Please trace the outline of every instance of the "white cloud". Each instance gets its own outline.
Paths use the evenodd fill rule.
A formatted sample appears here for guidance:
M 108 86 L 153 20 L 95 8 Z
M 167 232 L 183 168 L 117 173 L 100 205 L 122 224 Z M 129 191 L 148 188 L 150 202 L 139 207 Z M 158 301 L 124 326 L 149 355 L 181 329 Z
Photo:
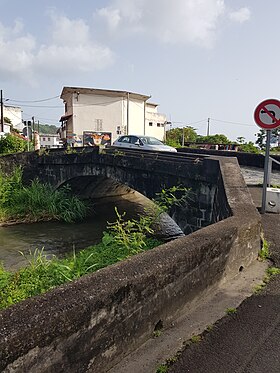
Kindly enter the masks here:
M 168 0 L 111 0 L 110 6 L 101 9 L 96 13 L 106 21 L 110 30 L 121 34 L 139 32 L 148 36 L 155 37 L 162 42 L 173 43 L 192 43 L 202 45 L 207 47 L 212 45 L 214 41 L 219 20 L 225 14 L 225 7 L 224 0 L 176 0 L 176 2 Z
M 234 12 L 229 13 L 229 18 L 234 21 L 237 22 L 242 23 L 249 20 L 251 16 L 251 13 L 249 9 L 245 7 L 244 8 L 240 8 L 240 9 Z
M 115 30 L 118 26 L 120 22 L 121 18 L 119 9 L 105 8 L 101 8 L 101 9 L 97 11 L 97 15 L 98 15 L 103 18 L 104 18 L 110 29 L 111 30 Z
M 34 52 L 36 44 L 35 39 L 32 35 L 28 34 L 24 36 L 19 34 L 23 27 L 21 21 L 15 21 L 14 27 L 9 28 L 3 26 L 0 22 L 0 62 L 1 60 L 0 69 L 0 75 L 2 79 L 8 79 L 13 76 L 20 77 L 24 73 L 28 72 L 32 65 L 34 60 Z
M 114 55 L 108 47 L 100 45 L 94 41 L 89 26 L 82 20 L 70 20 L 69 18 L 51 13 L 51 29 L 50 40 L 45 44 L 39 44 L 35 37 L 28 33 L 24 32 L 24 26 L 21 21 L 16 20 L 13 27 L 9 28 L 5 27 L 0 22 L 0 78 L 4 80 L 12 79 L 26 81 L 33 85 L 35 81 L 35 77 L 55 75 L 57 74 L 66 76 L 77 74 L 77 72 L 91 72 L 97 69 L 102 69 L 113 63 Z
M 82 20 L 71 20 L 64 16 L 57 16 L 52 13 L 51 15 L 52 21 L 52 39 L 50 45 L 43 45 L 40 47 L 36 57 L 35 65 L 41 69 L 51 71 L 54 73 L 75 73 L 78 71 L 87 72 L 106 67 L 112 63 L 114 57 L 112 52 L 108 47 L 102 46 L 93 41 L 89 26 Z

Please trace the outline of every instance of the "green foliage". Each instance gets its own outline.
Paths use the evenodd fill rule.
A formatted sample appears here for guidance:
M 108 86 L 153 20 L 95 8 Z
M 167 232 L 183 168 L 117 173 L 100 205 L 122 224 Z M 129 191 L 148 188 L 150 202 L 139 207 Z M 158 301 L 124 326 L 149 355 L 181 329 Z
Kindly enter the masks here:
M 262 246 L 261 250 L 259 250 L 258 256 L 260 260 L 266 260 L 270 258 L 269 249 L 269 245 L 268 241 L 263 238 L 265 237 L 262 237 Z
M 162 364 L 157 368 L 156 373 L 167 373 L 168 371 L 168 366 L 166 364 Z
M 22 152 L 26 150 L 27 148 L 27 141 L 24 140 L 18 137 L 11 134 L 6 135 L 0 138 L 0 154 L 7 154 L 11 153 Z
M 255 146 L 253 142 L 249 141 L 251 142 L 246 143 L 242 143 L 242 144 L 238 146 L 239 151 L 250 153 L 260 154 L 260 150 Z
M 270 277 L 271 276 L 279 275 L 280 273 L 280 268 L 274 267 L 270 267 L 267 269 L 267 273 Z
M 189 198 L 190 200 L 191 189 L 189 188 L 184 187 L 180 186 L 175 186 L 166 189 L 162 189 L 160 193 L 156 193 L 156 197 L 154 201 L 161 211 L 169 212 L 172 206 L 187 206 L 188 202 Z
M 237 309 L 235 308 L 227 308 L 226 311 L 225 311 L 227 315 L 232 315 L 236 313 L 237 313 Z
M 64 152 L 66 154 L 76 154 L 77 152 L 77 150 L 75 148 L 68 145 Z
M 280 147 L 278 146 L 276 147 L 274 147 L 270 149 L 271 153 L 276 154 L 276 155 L 280 154 Z
M 161 242 L 153 238 L 141 237 L 138 246 L 136 245 L 137 230 L 150 232 L 149 226 L 143 229 L 143 225 L 150 224 L 142 220 L 132 223 L 123 221 L 122 216 L 117 212 L 117 219 L 115 223 L 109 225 L 109 232 L 104 232 L 102 241 L 98 244 L 82 250 L 77 253 L 73 249 L 73 254 L 63 259 L 59 259 L 55 257 L 49 258 L 45 255 L 43 250 L 37 250 L 28 258 L 29 266 L 20 269 L 14 273 L 6 271 L 0 266 L 0 309 L 5 308 L 22 300 L 45 292 L 66 282 L 74 280 L 86 274 L 91 273 L 112 264 L 125 259 L 130 256 L 152 248 L 159 245 Z M 116 236 L 111 233 L 116 231 Z M 125 243 L 121 242 L 121 236 Z
M 266 134 L 266 130 L 262 129 L 261 128 L 257 134 L 256 133 L 257 138 L 256 143 L 259 147 L 260 149 L 264 150 L 265 148 Z M 272 137 L 277 137 L 277 139 L 280 135 L 280 127 L 273 129 L 271 132 Z
M 12 124 L 12 122 L 10 118 L 6 117 L 2 118 L 4 119 L 4 123 Z
M 141 216 L 138 222 L 136 219 L 128 220 L 123 220 L 126 213 L 120 214 L 116 208 L 115 209 L 117 220 L 113 223 L 108 223 L 108 227 L 109 233 L 106 233 L 103 239 L 103 244 L 105 239 L 109 244 L 111 240 L 120 247 L 125 247 L 129 255 L 135 254 L 143 250 L 146 245 L 145 241 L 147 235 L 153 233 L 151 226 L 154 219 L 152 216 Z
M 174 147 L 179 147 L 184 145 L 183 142 L 185 143 L 190 142 L 195 142 L 198 135 L 197 135 L 196 131 L 193 127 L 187 126 L 188 127 L 180 128 L 175 128 L 170 130 L 166 132 L 166 144 L 167 144 Z
M 201 335 L 193 335 L 190 339 L 191 343 L 197 343 L 201 341 L 202 339 Z
M 31 186 L 24 186 L 22 182 L 22 172 L 21 168 L 16 168 L 10 175 L 6 175 L 0 172 L 0 220 L 4 221 L 19 220 L 31 221 L 48 220 L 53 219 L 58 220 L 62 220 L 69 223 L 83 219 L 86 215 L 86 205 L 78 198 L 71 195 L 71 191 L 69 187 L 65 186 L 58 190 L 54 190 L 52 186 L 48 184 L 42 184 L 37 180 L 32 181 Z
M 58 129 L 58 127 L 54 125 L 43 124 L 39 124 L 39 132 L 41 134 L 56 134 Z M 37 129 L 38 127 L 35 123 L 35 129 Z
M 199 135 L 197 138 L 196 142 L 198 143 L 215 144 L 229 144 L 232 142 L 223 134 L 214 134 L 216 135 L 203 136 Z

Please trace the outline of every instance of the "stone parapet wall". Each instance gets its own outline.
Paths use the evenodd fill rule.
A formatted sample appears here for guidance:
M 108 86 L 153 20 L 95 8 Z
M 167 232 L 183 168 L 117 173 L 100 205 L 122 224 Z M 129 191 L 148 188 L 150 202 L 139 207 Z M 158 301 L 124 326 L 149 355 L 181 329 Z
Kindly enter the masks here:
M 105 372 L 123 357 L 151 337 L 156 326 L 161 322 L 165 328 L 190 305 L 192 301 L 200 297 L 225 277 L 232 277 L 237 274 L 240 268 L 244 268 L 257 258 L 260 241 L 260 217 L 254 206 L 235 159 L 220 159 L 220 196 L 216 200 L 216 214 L 220 211 L 224 218 L 228 211 L 232 216 L 186 236 L 160 246 L 148 252 L 140 254 L 51 291 L 43 295 L 29 299 L 5 310 L 0 313 L 0 368 L 5 372 L 27 372 L 31 373 L 58 372 L 80 373 L 85 372 Z
M 263 168 L 265 159 L 264 155 L 260 154 L 248 153 L 244 152 L 230 151 L 222 150 L 206 149 L 190 148 L 184 147 L 186 148 L 179 148 L 177 149 L 179 153 L 184 153 L 215 156 L 232 157 L 236 157 L 238 160 L 240 165 L 242 165 L 250 167 L 254 167 Z M 273 170 L 280 170 L 280 165 L 274 162 L 273 161 L 272 166 Z M 280 162 L 280 156 L 272 153 L 269 155 L 277 161 Z

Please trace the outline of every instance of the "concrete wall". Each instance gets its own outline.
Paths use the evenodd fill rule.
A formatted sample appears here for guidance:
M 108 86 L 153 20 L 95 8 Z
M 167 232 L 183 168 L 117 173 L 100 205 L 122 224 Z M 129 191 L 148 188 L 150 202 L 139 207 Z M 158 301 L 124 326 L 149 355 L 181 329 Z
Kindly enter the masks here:
M 0 313 L 0 368 L 5 372 L 27 372 L 31 373 L 44 372 L 67 372 L 71 373 L 94 372 L 102 373 L 150 337 L 159 321 L 166 327 L 195 299 L 201 296 L 222 279 L 236 275 L 241 267 L 245 267 L 257 257 L 260 240 L 260 218 L 254 206 L 235 159 L 220 159 L 219 183 L 220 192 L 216 199 L 215 215 L 233 214 L 232 216 L 189 235 L 160 246 L 148 252 L 137 255 L 123 262 L 111 266 L 54 290 L 44 295 L 29 299 L 5 310 Z
M 240 165 L 242 165 L 250 167 L 255 167 L 262 168 L 264 167 L 264 163 L 265 157 L 261 154 L 257 154 L 241 152 L 231 151 L 214 150 L 206 149 L 184 148 L 177 148 L 178 152 L 188 153 L 195 154 L 204 154 L 221 156 L 226 157 L 235 157 L 237 158 Z M 273 163 L 273 169 L 278 170 L 280 170 L 280 165 L 279 165 L 274 162 Z M 270 154 L 275 159 L 280 162 L 280 156 L 276 155 Z

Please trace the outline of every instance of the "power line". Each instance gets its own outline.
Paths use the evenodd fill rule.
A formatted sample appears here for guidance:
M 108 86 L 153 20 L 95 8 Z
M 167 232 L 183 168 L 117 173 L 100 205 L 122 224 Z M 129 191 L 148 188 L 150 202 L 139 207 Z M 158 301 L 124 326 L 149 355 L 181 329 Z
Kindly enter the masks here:
M 37 100 L 22 100 L 6 99 L 13 102 L 26 103 L 31 103 L 42 102 L 47 101 L 61 97 L 58 95 L 53 97 Z
M 255 125 L 251 124 L 246 123 L 248 124 L 237 122 L 227 121 L 218 119 L 210 118 L 213 122 L 214 121 L 225 123 L 240 125 L 245 126 L 255 127 Z

